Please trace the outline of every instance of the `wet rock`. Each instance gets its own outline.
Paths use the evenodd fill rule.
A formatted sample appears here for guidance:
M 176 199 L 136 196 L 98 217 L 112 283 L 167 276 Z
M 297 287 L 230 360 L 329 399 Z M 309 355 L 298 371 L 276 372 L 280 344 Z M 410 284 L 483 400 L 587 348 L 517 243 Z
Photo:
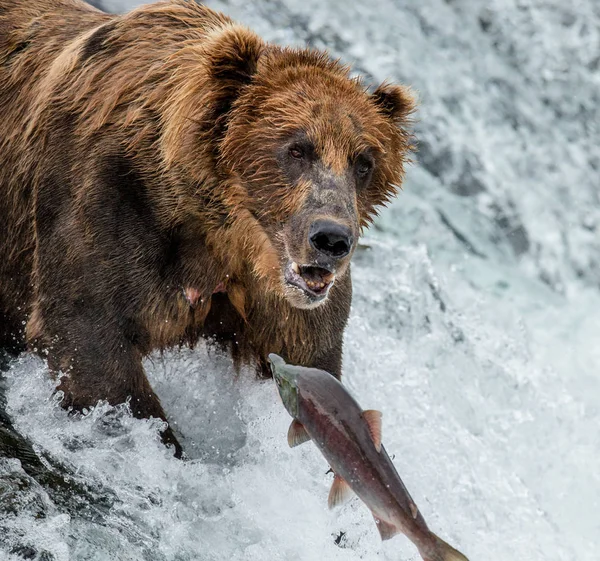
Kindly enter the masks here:
M 527 231 L 522 222 L 513 203 L 509 201 L 506 205 L 501 205 L 495 201 L 491 206 L 494 217 L 494 222 L 500 231 L 501 237 L 505 238 L 512 250 L 515 256 L 519 257 L 529 251 L 531 245 Z
M 101 521 L 116 501 L 116 497 L 101 486 L 79 480 L 68 467 L 63 465 L 47 454 L 37 452 L 30 441 L 16 430 L 6 410 L 6 381 L 2 374 L 8 367 L 13 356 L 0 349 L 0 459 L 6 469 L 10 465 L 18 464 L 19 470 L 9 470 L 8 475 L 2 477 L 0 485 L 0 502 L 5 510 L 28 499 L 26 492 L 34 483 L 38 485 L 48 494 L 54 505 L 70 514 L 97 521 Z M 40 504 L 36 517 L 44 515 L 43 505 Z
M 465 197 L 469 197 L 474 196 L 486 191 L 483 175 L 483 167 L 478 157 L 474 154 L 468 152 L 462 160 L 456 179 L 453 179 L 449 185 L 450 189 L 454 194 Z
M 434 141 L 420 137 L 418 142 L 417 159 L 420 165 L 433 175 L 443 181 L 446 176 L 455 166 L 455 158 L 450 146 L 439 146 Z
M 441 221 L 450 231 L 455 237 L 465 248 L 468 252 L 481 258 L 486 260 L 487 256 L 476 248 L 474 244 L 469 240 L 466 234 L 462 232 L 460 228 L 452 222 L 448 215 L 439 209 L 437 209 L 438 214 Z
M 345 548 L 346 546 L 347 541 L 346 532 L 342 531 L 340 531 L 336 536 L 334 533 L 335 539 L 334 537 L 334 542 L 337 546 L 341 548 Z
M 464 197 L 471 197 L 479 194 L 487 190 L 485 182 L 485 175 L 483 166 L 479 158 L 475 153 L 464 150 L 458 150 L 449 144 L 445 144 L 435 138 L 435 134 L 425 133 L 429 138 L 421 138 L 418 144 L 417 157 L 419 164 L 436 177 L 454 194 Z

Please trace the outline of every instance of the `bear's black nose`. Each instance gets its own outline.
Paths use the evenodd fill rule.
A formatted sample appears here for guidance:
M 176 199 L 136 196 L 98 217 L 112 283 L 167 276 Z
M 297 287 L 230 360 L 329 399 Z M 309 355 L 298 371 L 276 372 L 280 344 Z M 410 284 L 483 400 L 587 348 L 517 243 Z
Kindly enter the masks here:
M 353 241 L 351 230 L 345 226 L 333 221 L 321 220 L 317 220 L 311 226 L 309 232 L 309 241 L 311 246 L 317 251 L 329 257 L 340 259 L 349 254 L 352 247 Z

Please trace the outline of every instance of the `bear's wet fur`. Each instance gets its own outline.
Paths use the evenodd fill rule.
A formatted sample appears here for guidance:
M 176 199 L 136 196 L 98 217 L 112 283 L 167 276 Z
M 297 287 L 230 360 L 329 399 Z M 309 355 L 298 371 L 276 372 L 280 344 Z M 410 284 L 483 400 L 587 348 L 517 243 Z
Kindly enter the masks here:
M 267 375 L 266 356 L 275 351 L 289 362 L 318 367 L 340 376 L 343 334 L 351 305 L 350 259 L 361 231 L 400 186 L 412 140 L 407 128 L 414 101 L 406 87 L 384 83 L 371 93 L 343 65 L 317 50 L 284 48 L 266 43 L 248 29 L 197 3 L 177 0 L 149 5 L 118 16 L 105 14 L 78 0 L 0 0 L 0 344 L 18 350 L 25 344 L 47 358 L 52 371 L 62 373 L 63 404 L 80 410 L 104 399 L 115 404 L 129 399 L 134 416 L 166 416 L 144 373 L 141 360 L 152 351 L 212 338 L 231 351 L 236 364 L 249 363 Z M 163 437 L 181 450 L 170 428 Z

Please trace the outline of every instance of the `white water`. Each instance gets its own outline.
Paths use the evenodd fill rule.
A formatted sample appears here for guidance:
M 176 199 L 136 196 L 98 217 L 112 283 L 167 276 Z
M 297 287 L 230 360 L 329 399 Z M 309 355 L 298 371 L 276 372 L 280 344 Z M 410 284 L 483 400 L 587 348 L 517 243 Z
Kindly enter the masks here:
M 212 3 L 272 40 L 330 48 L 377 81 L 388 77 L 415 85 L 422 99 L 417 128 L 422 164 L 411 170 L 403 192 L 367 235 L 353 267 L 355 300 L 345 345 L 345 381 L 365 408 L 378 408 L 384 413 L 384 443 L 431 528 L 475 561 L 596 561 L 600 544 L 600 317 L 599 93 L 600 9 L 596 1 L 426 0 L 419 3 L 379 0 L 363 5 L 318 0 Z M 15 560 L 14 543 L 29 544 L 58 560 L 266 560 L 275 561 L 368 560 L 405 561 L 419 559 L 413 546 L 401 536 L 382 544 L 369 512 L 357 499 L 337 511 L 327 511 L 328 466 L 311 443 L 290 451 L 285 437 L 289 420 L 271 382 L 257 382 L 249 371 L 236 379 L 228 359 L 203 346 L 195 351 L 176 352 L 146 362 L 152 381 L 194 460 L 179 462 L 158 441 L 159 422 L 133 420 L 124 408 L 99 407 L 84 418 L 70 418 L 56 403 L 44 363 L 32 357 L 22 357 L 8 373 L 8 408 L 18 430 L 75 471 L 77 478 L 113 492 L 119 500 L 100 523 L 65 514 L 36 486 L 21 493 L 21 510 L 0 520 L 8 532 L 0 557 Z M 0 461 L 0 474 L 22 474 L 18 461 Z M 340 547 L 333 540 L 343 530 Z

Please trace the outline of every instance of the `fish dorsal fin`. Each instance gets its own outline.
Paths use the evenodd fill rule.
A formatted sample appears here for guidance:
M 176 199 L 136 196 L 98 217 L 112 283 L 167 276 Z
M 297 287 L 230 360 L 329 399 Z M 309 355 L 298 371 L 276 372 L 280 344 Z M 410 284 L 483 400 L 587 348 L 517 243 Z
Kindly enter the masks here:
M 394 537 L 399 531 L 395 526 L 379 518 L 375 515 L 373 515 L 379 532 L 381 537 L 382 541 L 388 540 Z
M 336 474 L 328 497 L 328 505 L 330 509 L 342 504 L 351 497 L 353 493 L 350 487 L 346 481 L 342 478 Z
M 381 451 L 382 423 L 381 421 L 382 417 L 382 412 L 375 410 L 365 410 L 362 414 L 364 419 L 366 422 L 374 444 L 377 452 Z
M 294 419 L 291 424 L 288 431 L 288 442 L 289 446 L 293 448 L 310 440 L 311 438 L 302 424 L 298 420 Z

